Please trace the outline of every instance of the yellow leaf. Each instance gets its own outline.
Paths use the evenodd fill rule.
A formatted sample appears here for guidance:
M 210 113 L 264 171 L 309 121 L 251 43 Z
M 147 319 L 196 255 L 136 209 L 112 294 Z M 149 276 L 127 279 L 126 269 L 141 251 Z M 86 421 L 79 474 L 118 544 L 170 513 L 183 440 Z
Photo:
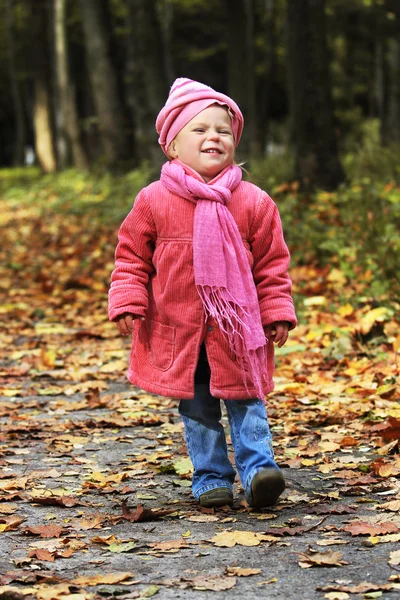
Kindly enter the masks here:
M 256 584 L 260 586 L 263 585 L 268 585 L 272 583 L 276 583 L 278 580 L 278 578 L 274 577 L 276 578 L 271 578 L 270 580 L 266 580 L 258 583 Z
M 327 441 L 323 441 L 318 444 L 319 449 L 320 447 L 321 452 L 334 452 L 340 449 L 340 444 L 333 442 Z
M 379 307 L 371 310 L 362 317 L 360 325 L 360 329 L 363 334 L 367 334 L 371 329 L 376 322 L 383 322 L 388 315 L 388 309 L 385 307 Z
M 227 567 L 226 572 L 229 576 L 233 576 L 244 577 L 260 574 L 261 570 L 262 569 L 245 568 L 233 566 L 229 566 L 230 567 Z
M 330 272 L 327 277 L 327 281 L 338 285 L 339 286 L 343 286 L 346 284 L 347 280 L 346 276 L 343 273 L 343 272 L 338 269 L 333 268 Z
M 232 547 L 236 545 L 251 546 L 256 546 L 260 544 L 260 535 L 255 533 L 251 531 L 227 531 L 216 534 L 211 540 L 211 542 L 220 547 Z
M 122 582 L 132 577 L 134 573 L 128 572 L 115 572 L 117 573 L 102 574 L 90 576 L 81 576 L 76 578 L 70 582 L 79 585 L 83 585 L 94 586 L 104 584 L 108 584 L 110 585 Z
M 341 306 L 339 307 L 337 311 L 340 316 L 344 317 L 352 315 L 354 313 L 354 309 L 353 308 L 350 304 L 345 304 L 347 305 Z

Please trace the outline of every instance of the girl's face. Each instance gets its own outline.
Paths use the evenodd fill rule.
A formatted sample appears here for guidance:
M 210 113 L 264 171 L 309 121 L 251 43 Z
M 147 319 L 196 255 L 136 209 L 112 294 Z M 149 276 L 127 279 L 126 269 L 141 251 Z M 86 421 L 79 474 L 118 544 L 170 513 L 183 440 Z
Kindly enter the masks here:
M 212 105 L 199 113 L 181 130 L 169 146 L 168 153 L 172 158 L 176 158 L 193 169 L 207 182 L 213 179 L 225 168 L 233 163 L 235 146 L 230 117 L 226 109 L 218 105 Z

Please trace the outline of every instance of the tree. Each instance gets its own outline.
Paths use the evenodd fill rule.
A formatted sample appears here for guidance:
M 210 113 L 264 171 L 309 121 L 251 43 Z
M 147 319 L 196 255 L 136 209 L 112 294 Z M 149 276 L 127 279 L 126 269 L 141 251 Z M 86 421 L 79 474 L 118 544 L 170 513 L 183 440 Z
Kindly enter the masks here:
M 120 97 L 117 76 L 117 72 L 112 63 L 110 56 L 109 30 L 107 16 L 107 0 L 81 0 L 80 2 L 89 74 L 95 107 L 99 121 L 99 126 L 106 164 L 111 168 L 118 167 L 120 163 L 127 160 L 130 155 L 128 140 L 126 121 L 124 117 L 124 108 Z
M 11 89 L 15 119 L 15 142 L 13 162 L 14 165 L 22 165 L 24 161 L 24 149 L 26 137 L 24 112 L 17 72 L 15 47 L 14 42 L 13 13 L 13 4 L 12 0 L 6 0 L 7 26 L 7 34 L 9 65 L 9 73 L 11 84 Z
M 63 141 L 59 153 L 60 163 L 62 159 L 62 166 L 66 166 L 68 156 L 64 156 L 64 152 L 71 152 L 74 166 L 84 170 L 88 169 L 88 161 L 81 140 L 78 117 L 74 95 L 70 80 L 68 60 L 68 48 L 65 19 L 66 15 L 66 0 L 55 0 L 54 20 L 55 34 L 56 78 L 61 111 L 59 111 L 60 117 L 60 137 Z
M 291 110 L 292 132 L 295 149 L 295 177 L 299 179 L 304 186 L 318 186 L 328 189 L 333 189 L 344 179 L 343 171 L 339 162 L 333 114 L 329 68 L 330 66 L 325 35 L 325 0 L 294 0 L 288 2 L 287 15 L 289 91 Z
M 31 36 L 31 49 L 33 69 L 32 75 L 33 81 L 33 124 L 36 156 L 44 172 L 48 173 L 56 171 L 56 157 L 54 147 L 54 137 L 51 104 L 52 91 L 51 84 L 51 66 L 49 62 L 50 51 L 49 32 L 49 13 L 46 0 L 28 0 L 28 6 L 30 10 Z
M 149 158 L 157 163 L 162 159 L 155 132 L 155 121 L 159 111 L 166 101 L 169 87 L 166 75 L 166 68 L 172 69 L 171 58 L 167 64 L 164 59 L 164 52 L 165 34 L 162 33 L 156 9 L 156 3 L 145 0 L 128 0 L 127 25 L 128 34 L 127 39 L 128 72 L 129 76 L 128 92 L 135 122 L 135 139 L 137 147 L 140 148 L 140 160 Z
M 257 119 L 254 44 L 254 0 L 226 0 L 226 10 L 228 25 L 226 30 L 227 54 L 228 93 L 239 105 L 246 119 L 246 125 L 241 146 L 246 154 L 254 157 L 260 153 L 257 132 Z

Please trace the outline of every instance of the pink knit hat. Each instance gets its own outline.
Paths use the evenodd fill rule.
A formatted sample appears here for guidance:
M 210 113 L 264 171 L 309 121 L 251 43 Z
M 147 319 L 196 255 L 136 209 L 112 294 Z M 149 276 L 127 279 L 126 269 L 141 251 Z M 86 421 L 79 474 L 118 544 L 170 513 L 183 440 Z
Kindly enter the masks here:
M 236 147 L 239 143 L 243 128 L 244 120 L 243 116 L 237 104 L 229 97 L 216 91 L 210 87 L 202 83 L 185 78 L 177 78 L 172 86 L 166 103 L 158 115 L 156 122 L 156 129 L 159 136 L 158 142 L 161 146 L 164 153 L 168 156 L 168 146 L 184 126 L 192 119 L 203 110 L 215 103 L 227 106 L 232 123 L 232 129 Z

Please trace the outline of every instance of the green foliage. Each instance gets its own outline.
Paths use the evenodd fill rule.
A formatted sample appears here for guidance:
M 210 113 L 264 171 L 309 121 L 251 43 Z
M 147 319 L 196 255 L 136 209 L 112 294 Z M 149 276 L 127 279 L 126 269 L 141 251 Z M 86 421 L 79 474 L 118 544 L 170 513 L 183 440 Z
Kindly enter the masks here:
M 371 296 L 379 297 L 398 288 L 398 274 L 400 250 L 400 188 L 393 183 L 385 185 L 366 178 L 358 182 L 342 186 L 336 193 L 318 192 L 311 199 L 291 192 L 278 199 L 287 240 L 292 250 L 293 262 L 297 264 L 308 264 L 327 265 L 340 269 L 346 278 L 352 281 L 356 280 L 366 288 Z
M 248 175 L 250 181 L 259 186 L 273 196 L 274 191 L 283 183 L 290 180 L 293 172 L 294 157 L 292 153 L 287 150 L 281 154 L 269 155 L 266 159 L 253 160 L 249 168 L 250 173 Z M 245 162 L 243 165 L 245 171 L 247 172 L 247 166 Z
M 348 146 L 350 151 L 344 153 L 342 157 L 342 163 L 349 180 L 358 180 L 366 177 L 383 181 L 389 181 L 394 180 L 400 182 L 400 164 L 399 160 L 400 152 L 400 144 L 383 147 L 380 144 L 380 135 L 379 131 L 380 123 L 378 119 L 370 119 L 361 123 L 355 128 L 353 128 L 352 141 L 348 140 Z M 357 142 L 355 136 L 355 132 L 359 132 Z
M 114 176 L 108 173 L 101 175 L 89 174 L 72 169 L 60 173 L 43 176 L 37 168 L 5 169 L 0 170 L 0 199 L 6 200 L 12 205 L 29 204 L 33 203 L 44 211 L 62 212 L 68 214 L 94 214 L 103 221 L 120 223 L 130 209 L 139 190 L 151 180 L 151 172 L 149 166 L 145 164 L 139 169 L 132 171 L 120 176 Z
M 367 294 L 378 298 L 393 291 L 400 291 L 398 279 L 400 248 L 400 176 L 398 164 L 398 155 L 371 143 L 363 146 L 357 155 L 348 155 L 345 159 L 349 174 L 353 173 L 359 175 L 332 193 L 320 191 L 311 196 L 298 193 L 298 182 L 278 184 L 283 181 L 288 181 L 291 170 L 290 156 L 272 157 L 255 165 L 250 179 L 269 193 L 278 204 L 287 241 L 292 254 L 292 264 L 338 268 L 349 281 L 358 281 Z M 365 159 L 369 151 L 376 156 L 376 162 L 372 165 Z
M 291 155 L 285 154 L 280 156 L 274 156 L 253 165 L 250 179 L 269 193 L 278 205 L 283 223 L 286 239 L 291 251 L 293 265 L 317 266 L 340 270 L 348 280 L 357 282 L 360 286 L 360 293 L 381 298 L 386 294 L 399 291 L 398 276 L 400 249 L 400 186 L 394 180 L 387 182 L 365 176 L 343 186 L 335 192 L 320 191 L 309 197 L 299 193 L 297 183 L 279 183 L 288 180 L 291 169 Z M 145 165 L 122 176 L 85 174 L 72 169 L 55 175 L 42 176 L 39 170 L 34 168 L 0 170 L 0 199 L 6 200 L 10 205 L 33 204 L 40 210 L 82 215 L 90 214 L 104 222 L 113 223 L 117 227 L 128 213 L 139 190 L 153 178 L 149 165 Z

